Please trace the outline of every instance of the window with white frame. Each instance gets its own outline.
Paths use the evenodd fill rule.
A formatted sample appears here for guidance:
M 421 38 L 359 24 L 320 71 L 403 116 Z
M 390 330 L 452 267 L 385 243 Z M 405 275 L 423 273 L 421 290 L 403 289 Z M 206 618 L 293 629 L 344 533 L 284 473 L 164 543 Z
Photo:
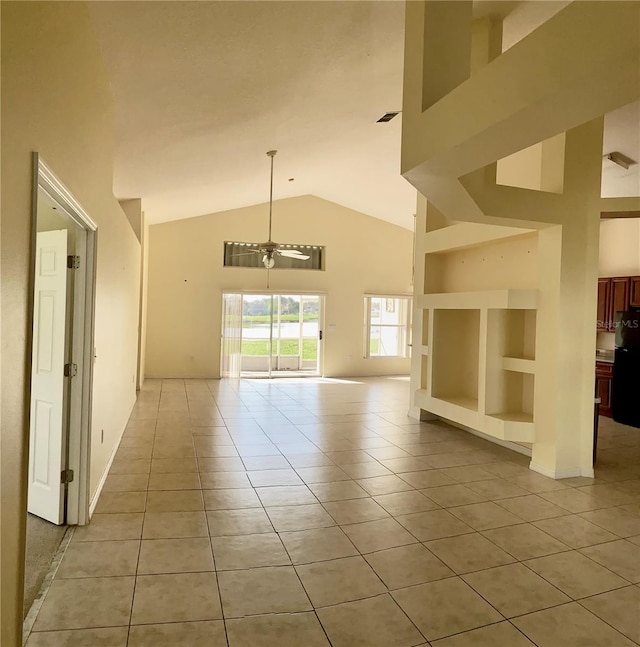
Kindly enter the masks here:
M 366 295 L 365 300 L 365 358 L 386 357 L 404 358 L 409 356 L 409 349 L 411 330 L 411 312 L 412 298 L 407 296 L 385 295 Z

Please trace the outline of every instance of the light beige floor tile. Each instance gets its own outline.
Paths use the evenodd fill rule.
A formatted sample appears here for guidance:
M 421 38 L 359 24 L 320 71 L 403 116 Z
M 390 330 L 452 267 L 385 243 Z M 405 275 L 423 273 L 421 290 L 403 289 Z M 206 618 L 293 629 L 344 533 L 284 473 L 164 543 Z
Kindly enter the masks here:
M 315 504 L 269 507 L 265 509 L 276 532 L 303 530 L 315 528 L 326 527 L 336 525 L 334 520 L 327 512 L 320 503 L 313 503 Z
M 522 524 L 482 531 L 484 536 L 521 561 L 568 550 L 568 546 L 548 535 L 531 524 Z
M 629 541 L 634 544 L 640 546 L 640 534 L 639 536 L 626 538 L 628 539 L 626 540 Z
M 68 547 L 56 574 L 57 578 L 66 579 L 70 578 L 101 577 L 109 577 L 135 575 L 140 545 L 140 540 L 123 540 L 121 541 L 84 542 L 71 543 Z
M 392 594 L 395 600 L 429 641 L 497 622 L 503 619 L 501 615 L 459 578 L 450 578 L 394 591 Z
M 152 458 L 152 446 L 144 446 L 142 447 L 122 447 L 118 449 L 115 456 L 115 460 L 119 461 L 121 460 L 150 459 Z
M 201 489 L 223 489 L 248 488 L 252 487 L 251 483 L 248 478 L 247 474 L 243 472 L 223 472 L 200 472 Z
M 339 527 L 331 527 L 311 530 L 281 533 L 280 536 L 294 564 L 302 564 L 356 555 L 359 553 L 345 533 Z
M 516 563 L 464 575 L 462 579 L 466 582 L 503 615 L 507 618 L 525 614 L 572 601 L 571 599 L 522 564 Z
M 271 469 L 287 469 L 292 467 L 285 457 L 279 454 L 278 455 L 260 456 L 249 456 L 245 455 L 241 452 L 242 459 L 246 470 L 251 471 L 257 471 Z
M 229 510 L 207 511 L 207 517 L 209 529 L 211 536 L 245 535 L 263 533 L 272 533 L 274 529 L 264 509 L 260 508 L 253 508 L 241 510 Z
M 349 480 L 349 475 L 336 465 L 332 465 L 330 466 L 322 466 L 303 468 L 299 468 L 296 470 L 298 475 L 306 484 L 320 483 L 335 482 L 343 480 Z
M 582 553 L 631 582 L 636 583 L 640 583 L 640 547 L 632 543 L 625 540 L 616 541 L 597 545 L 581 549 Z
M 147 490 L 149 478 L 149 474 L 143 473 L 145 474 L 110 474 L 105 481 L 103 492 L 143 492 Z
M 568 486 L 561 481 L 554 479 L 530 471 L 526 474 L 506 478 L 511 482 L 520 487 L 532 493 L 538 494 L 544 492 L 566 489 Z
M 573 513 L 580 513 L 596 509 L 601 506 L 594 502 L 593 498 L 584 493 L 572 488 L 540 493 L 541 497 Z
M 472 528 L 445 510 L 434 510 L 421 513 L 399 516 L 398 515 L 397 520 L 421 541 L 426 541 L 473 532 Z
M 112 464 L 109 473 L 110 475 L 125 474 L 149 474 L 151 467 L 151 459 L 115 459 Z
M 204 504 L 201 490 L 174 490 L 172 491 L 151 491 L 147 493 L 147 497 L 146 512 L 183 512 L 204 510 Z
M 493 502 L 486 502 L 454 507 L 448 511 L 474 529 L 479 531 L 502 527 L 522 523 L 522 519 Z
M 605 507 L 623 505 L 633 502 L 634 496 L 629 493 L 624 491 L 613 484 L 598 484 L 597 481 L 592 485 L 577 488 L 576 491 L 584 493 L 592 497 L 594 501 L 601 505 L 598 507 Z
M 368 521 L 372 521 L 389 517 L 389 513 L 381 506 L 371 498 L 361 498 L 348 500 L 329 502 L 325 503 L 324 507 L 338 524 L 347 524 Z
M 150 624 L 170 622 L 181 622 L 218 619 L 222 618 L 216 573 L 182 573 L 180 574 L 143 575 L 136 577 L 135 595 L 133 603 L 132 624 Z
M 577 515 L 570 515 L 561 517 L 543 520 L 534 523 L 535 526 L 574 549 L 615 540 L 617 536 L 598 526 L 583 519 Z
M 227 620 L 226 624 L 230 647 L 304 647 L 331 647 L 315 614 L 310 612 L 293 614 L 277 614 L 261 615 Z
M 375 596 L 386 592 L 386 587 L 363 557 L 350 557 L 311 564 L 297 566 L 296 570 L 311 601 L 316 608 Z
M 125 625 L 129 624 L 135 577 L 110 577 L 108 578 L 86 578 L 66 580 L 54 579 L 33 627 L 34 631 L 74 629 Z
M 111 514 L 95 514 L 92 516 L 89 524 L 85 526 L 77 526 L 74 531 L 73 535 L 72 542 L 97 541 L 141 539 L 144 513 L 113 513 Z
M 478 533 L 474 533 L 429 541 L 424 545 L 450 568 L 458 574 L 471 572 L 511 563 L 515 561 L 513 557 L 502 550 Z
M 632 516 L 628 511 L 615 507 L 606 509 L 597 510 L 580 514 L 581 518 L 597 525 L 620 537 L 624 538 L 640 534 L 640 517 Z
M 347 465 L 342 465 L 341 468 L 350 478 L 355 479 L 373 478 L 374 477 L 392 475 L 392 471 L 378 462 L 371 462 L 367 463 L 359 463 Z
M 294 469 L 280 469 L 278 470 L 260 470 L 248 472 L 247 474 L 252 486 L 256 488 L 261 487 L 298 485 L 302 485 L 302 481 Z
M 184 458 L 180 459 L 153 459 L 151 463 L 151 473 L 154 474 L 181 473 L 194 473 L 198 471 L 198 465 L 195 458 Z
M 333 647 L 409 647 L 420 644 L 422 637 L 415 627 L 388 594 L 359 601 L 345 603 L 320 609 L 317 613 Z
M 322 502 L 330 502 L 365 498 L 370 495 L 356 483 L 352 481 L 338 481 L 340 482 L 310 484 L 309 488 L 318 500 Z
M 454 575 L 453 571 L 449 568 L 421 544 L 413 544 L 367 554 L 365 558 L 389 589 L 401 588 L 445 578 Z
M 194 472 L 187 472 L 185 473 L 151 473 L 149 480 L 149 490 L 195 490 L 200 489 L 200 478 L 198 473 Z
M 143 539 L 173 538 L 192 537 L 203 537 L 208 536 L 208 532 L 205 513 L 200 511 L 193 512 L 149 512 L 145 514 L 143 529 Z
M 492 500 L 497 500 L 512 497 L 529 495 L 528 491 L 504 479 L 492 479 L 468 483 L 467 487 L 475 492 Z
M 549 518 L 563 516 L 567 514 L 566 510 L 536 495 L 532 494 L 527 496 L 503 499 L 496 502 L 499 506 L 503 508 L 526 521 L 531 522 Z
M 383 459 L 380 463 L 393 472 L 397 474 L 413 472 L 421 472 L 425 470 L 430 470 L 431 466 L 427 458 L 420 456 L 411 456 L 407 457 L 403 457 L 390 459 Z
M 359 479 L 357 483 L 372 496 L 381 495 L 410 490 L 414 488 L 402 479 L 395 475 L 389 475 L 387 476 L 381 476 L 370 478 Z
M 132 626 L 127 647 L 227 647 L 224 623 L 220 619 L 211 621 L 157 624 Z
M 25 647 L 127 647 L 128 627 L 112 627 L 108 628 L 82 629 L 67 631 L 43 632 L 31 633 Z
M 571 603 L 513 619 L 512 622 L 539 647 L 558 647 L 560 643 L 564 646 L 623 647 L 633 647 L 633 643 L 607 624 L 576 603 Z
M 384 509 L 392 515 L 396 516 L 439 509 L 439 505 L 416 490 L 394 493 L 373 497 L 375 501 L 381 505 Z
M 534 647 L 533 643 L 530 641 L 509 622 L 502 622 L 466 632 L 436 641 L 432 643 L 433 647 Z
M 274 533 L 225 537 L 215 537 L 211 539 L 214 553 L 216 570 L 220 571 L 224 570 L 247 569 L 258 567 L 290 565 L 291 561 L 278 535 Z
M 242 460 L 238 457 L 225 457 L 213 458 L 199 457 L 197 460 L 198 472 L 237 472 L 241 473 L 246 469 Z
M 261 502 L 253 488 L 233 488 L 229 489 L 203 490 L 205 510 L 228 510 L 254 508 L 262 508 Z
M 155 442 L 151 459 L 166 458 L 170 459 L 177 458 L 193 458 L 196 454 L 195 450 L 192 444 L 166 444 Z
M 265 506 L 286 506 L 310 504 L 317 504 L 318 500 L 306 485 L 294 485 L 292 486 L 277 486 L 256 488 L 256 492 L 262 505 Z
M 431 487 L 421 490 L 423 494 L 441 506 L 446 508 L 454 506 L 464 505 L 482 502 L 487 500 L 486 497 L 474 492 L 464 485 L 460 484 L 447 485 L 436 487 Z
M 200 537 L 198 538 L 163 539 L 143 540 L 140 551 L 140 556 L 138 566 L 138 574 L 153 574 L 214 571 L 213 557 L 209 538 Z
M 580 604 L 608 624 L 612 626 L 630 639 L 640 644 L 640 588 L 631 586 L 581 600 Z
M 575 599 L 582 598 L 625 586 L 629 583 L 611 571 L 576 551 L 571 551 L 534 559 L 526 562 L 527 566 L 566 594 Z
M 404 450 L 396 446 L 390 446 L 392 447 L 371 448 L 367 450 L 367 453 L 378 460 L 385 460 L 389 459 L 407 457 L 411 456 Z
M 311 467 L 328 466 L 333 465 L 333 462 L 324 454 L 318 450 L 318 451 L 310 453 L 293 453 L 283 452 L 291 466 L 296 469 L 301 468 Z
M 345 525 L 342 528 L 349 538 L 361 553 L 366 553 L 409 544 L 416 543 L 417 539 L 400 524 L 392 518 L 386 518 L 381 520 Z
M 519 463 L 512 460 L 505 461 L 501 461 L 485 465 L 483 469 L 493 474 L 497 477 L 504 479 L 508 479 L 519 476 L 527 475 L 530 471 L 528 465 Z M 481 447 L 486 447 L 487 445 L 483 441 Z
M 469 483 L 484 480 L 495 479 L 494 475 L 479 466 L 471 465 L 470 466 L 446 468 L 438 471 L 442 474 L 452 480 L 450 482 L 463 483 Z
M 146 492 L 102 492 L 95 510 L 96 513 L 126 513 L 145 512 Z
M 240 617 L 251 615 L 273 613 L 290 613 L 311 610 L 312 607 L 296 573 L 292 566 L 255 568 L 248 570 L 238 570 L 219 572 L 220 591 L 225 618 Z

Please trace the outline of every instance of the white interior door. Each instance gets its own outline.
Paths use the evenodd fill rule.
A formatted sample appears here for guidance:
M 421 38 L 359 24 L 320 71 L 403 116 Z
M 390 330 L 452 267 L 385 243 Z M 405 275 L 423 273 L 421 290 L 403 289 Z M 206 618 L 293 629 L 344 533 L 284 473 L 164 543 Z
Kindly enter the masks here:
M 243 298 L 241 294 L 234 294 L 224 293 L 223 299 L 222 364 L 222 377 L 239 378 L 241 369 L 242 325 L 242 307 Z
M 28 511 L 55 524 L 61 525 L 64 520 L 64 486 L 61 481 L 61 473 L 65 466 L 65 440 L 63 420 L 64 406 L 64 379 L 67 264 L 67 230 L 38 232 L 36 246 L 33 345 L 30 420 Z

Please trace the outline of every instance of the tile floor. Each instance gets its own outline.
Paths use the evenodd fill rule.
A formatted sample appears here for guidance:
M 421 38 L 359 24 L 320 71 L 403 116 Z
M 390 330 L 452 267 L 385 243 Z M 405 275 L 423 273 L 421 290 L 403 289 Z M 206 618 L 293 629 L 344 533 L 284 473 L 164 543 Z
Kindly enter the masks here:
M 308 379 L 265 381 L 148 380 L 140 394 L 90 525 L 76 530 L 33 627 L 27 647 L 407 647 L 411 646 L 456 647 L 625 647 L 640 644 L 640 431 L 602 420 L 597 478 L 554 481 L 528 470 L 528 458 L 441 423 L 418 423 L 406 417 L 409 383 L 402 378 L 341 380 Z

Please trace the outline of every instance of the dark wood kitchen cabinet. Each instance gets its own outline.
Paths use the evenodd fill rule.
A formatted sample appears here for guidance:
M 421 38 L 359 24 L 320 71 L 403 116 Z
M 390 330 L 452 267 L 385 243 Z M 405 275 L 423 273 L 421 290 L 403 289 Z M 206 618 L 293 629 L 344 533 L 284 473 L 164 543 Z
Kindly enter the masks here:
M 625 311 L 632 307 L 640 308 L 640 276 L 627 276 L 621 277 L 599 278 L 598 283 L 597 310 L 597 332 L 615 332 L 616 313 Z
M 595 395 L 601 399 L 599 411 L 600 415 L 607 417 L 612 417 L 612 390 L 613 364 L 606 362 L 596 362 L 595 381 Z

